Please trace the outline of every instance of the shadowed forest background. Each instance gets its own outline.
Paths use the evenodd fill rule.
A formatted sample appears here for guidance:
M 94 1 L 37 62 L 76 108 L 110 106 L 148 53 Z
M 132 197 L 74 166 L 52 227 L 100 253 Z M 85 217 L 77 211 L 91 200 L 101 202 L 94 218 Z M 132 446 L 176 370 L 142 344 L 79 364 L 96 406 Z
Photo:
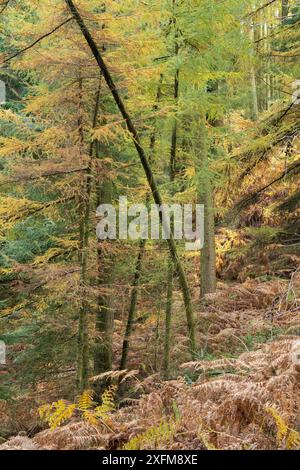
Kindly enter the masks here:
M 0 107 L 0 340 L 6 344 L 6 364 L 0 365 L 0 449 L 108 449 L 113 450 L 168 449 L 213 450 L 300 449 L 300 189 L 300 2 L 293 0 L 155 0 L 151 1 L 129 0 L 0 0 L 0 78 L 6 85 L 6 100 Z M 203 204 L 205 208 L 205 243 L 201 251 L 186 251 L 184 242 L 173 240 L 96 240 L 97 208 L 100 204 L 117 204 L 120 196 L 126 196 L 131 204 Z

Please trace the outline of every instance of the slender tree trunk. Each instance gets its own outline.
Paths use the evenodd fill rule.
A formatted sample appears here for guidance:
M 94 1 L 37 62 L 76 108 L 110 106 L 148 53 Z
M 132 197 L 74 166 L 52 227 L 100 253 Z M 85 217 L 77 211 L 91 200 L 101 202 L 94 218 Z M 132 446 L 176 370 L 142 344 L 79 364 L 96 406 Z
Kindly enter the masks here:
M 200 152 L 200 167 L 202 170 L 199 181 L 198 186 L 199 203 L 204 204 L 204 244 L 201 253 L 201 267 L 200 298 L 204 298 L 206 294 L 215 293 L 216 291 L 216 264 L 215 241 L 215 220 L 213 194 L 213 190 L 212 183 L 209 176 L 205 175 L 209 166 L 206 131 L 205 126 L 205 121 L 203 118 L 200 123 L 200 132 L 199 136 L 200 140 L 199 144 Z M 216 125 L 216 122 L 211 122 L 211 125 Z
M 258 118 L 259 114 L 258 93 L 257 88 L 257 84 L 255 68 L 253 63 L 251 63 L 250 74 L 251 83 L 252 103 L 252 111 L 251 109 L 252 118 L 255 122 Z M 253 44 L 253 49 L 254 47 L 254 27 L 255 26 L 251 25 L 250 34 L 251 41 Z M 253 52 L 253 57 L 251 58 L 254 58 L 254 54 Z
M 265 43 L 265 51 L 266 59 L 265 63 L 266 71 L 265 75 L 266 93 L 266 110 L 270 109 L 269 108 L 272 96 L 271 85 L 271 59 L 270 61 L 271 46 L 268 38 L 269 34 L 269 17 L 268 12 L 264 12 L 264 37 L 266 38 Z
M 113 260 L 111 256 L 104 252 L 100 241 L 97 249 L 98 269 L 98 285 L 100 292 L 98 296 L 95 328 L 96 336 L 94 347 L 94 374 L 97 375 L 112 369 L 113 354 L 112 345 L 113 325 L 114 315 L 110 303 L 110 298 L 108 294 L 102 292 L 105 283 L 108 283 L 112 276 L 112 268 Z M 102 182 L 99 177 L 98 185 L 97 200 L 97 207 L 102 203 L 111 203 L 112 199 L 112 186 L 111 181 Z
M 204 245 L 201 251 L 201 290 L 200 294 L 201 298 L 204 298 L 206 294 L 216 293 L 216 263 L 215 240 L 215 223 L 214 206 L 212 185 L 210 181 L 207 181 L 205 185 L 205 192 L 201 198 L 201 203 L 204 204 L 204 216 L 205 220 L 204 225 Z
M 258 103 L 257 84 L 256 79 L 255 70 L 253 66 L 251 66 L 251 70 L 250 72 L 251 78 L 251 82 L 252 102 L 252 119 L 255 121 L 257 121 L 259 114 Z
M 169 260 L 168 269 L 167 292 L 167 296 L 165 318 L 165 325 L 164 340 L 163 363 L 163 376 L 165 380 L 169 380 L 170 370 L 170 345 L 171 331 L 172 317 L 173 295 L 173 288 L 174 268 L 173 264 L 171 260 Z
M 79 394 L 86 388 L 88 384 L 89 366 L 88 329 L 88 316 L 89 304 L 88 304 L 85 290 L 88 281 L 87 276 L 87 265 L 89 238 L 90 196 L 91 198 L 91 167 L 93 155 L 94 143 L 93 141 L 90 146 L 88 167 L 86 185 L 83 198 L 82 206 L 83 212 L 80 225 L 80 253 L 81 275 L 81 281 L 83 292 L 83 296 L 79 314 L 78 346 L 77 367 L 77 390 Z M 97 121 L 99 107 L 101 84 L 101 79 L 100 81 L 96 97 L 96 99 L 92 127 L 95 128 Z M 80 118 L 79 122 L 81 123 L 79 127 L 83 147 L 83 132 L 82 119 Z
M 76 388 L 77 392 L 81 393 L 83 389 L 84 373 L 87 367 L 86 364 L 86 360 L 87 344 L 86 346 L 87 337 L 86 333 L 87 329 L 85 296 L 83 292 L 81 304 L 79 311 L 78 329 L 77 348 L 77 365 Z M 85 228 L 85 205 L 84 200 L 85 188 L 83 183 L 81 187 L 80 201 L 79 206 L 80 206 L 79 239 L 79 251 L 78 260 L 81 270 L 81 286 L 84 290 L 85 280 L 85 269 L 83 253 L 84 248 Z M 80 153 L 83 158 L 84 152 L 84 143 L 83 120 L 83 113 L 82 109 L 83 105 L 83 85 L 81 75 L 78 82 L 79 86 L 78 95 L 79 99 L 77 124 L 78 128 Z
M 164 348 L 163 355 L 163 375 L 165 380 L 168 380 L 169 376 L 170 350 L 170 342 L 172 318 L 173 296 L 174 267 L 171 258 L 168 265 L 167 288 L 167 296 L 165 316 Z M 179 93 L 179 68 L 177 68 L 175 73 L 174 82 L 174 101 L 176 108 L 176 113 L 173 125 L 170 155 L 170 166 L 169 170 L 171 187 L 175 179 L 176 175 L 176 164 L 177 142 L 177 133 L 178 129 L 177 116 L 177 112 Z M 178 35 L 178 31 L 176 25 L 176 17 L 174 21 L 175 29 L 175 55 L 177 58 L 179 54 Z M 174 220 L 173 219 L 171 225 L 172 233 L 174 230 Z M 173 0 L 173 5 L 175 5 L 175 0 Z
M 155 203 L 160 207 L 163 202 L 156 182 L 150 165 L 136 129 L 129 114 L 128 113 L 116 87 L 109 71 L 101 55 L 97 46 L 79 13 L 72 0 L 65 0 L 68 7 L 78 24 L 93 54 L 115 101 L 126 123 L 127 128 L 132 137 L 134 144 L 147 178 Z M 194 358 L 196 349 L 195 338 L 195 330 L 192 303 L 190 291 L 184 270 L 178 256 L 176 244 L 172 235 L 167 241 L 172 259 L 179 278 L 184 300 L 187 320 L 189 342 L 191 354 Z M 163 215 L 160 210 L 160 223 L 164 225 L 164 220 Z
M 140 282 L 141 272 L 142 268 L 142 264 L 145 248 L 146 240 L 141 238 L 139 246 L 139 254 L 137 260 L 135 271 L 134 279 L 132 288 L 130 305 L 127 322 L 125 334 L 123 343 L 122 354 L 120 364 L 120 370 L 126 369 L 128 353 L 129 351 L 129 342 L 131 335 L 133 327 L 136 307 L 137 303 L 138 289 Z
M 161 309 L 161 303 L 159 300 L 159 304 L 158 306 L 156 323 L 155 334 L 155 345 L 154 355 L 153 368 L 155 372 L 158 372 L 159 368 L 158 363 L 159 365 L 159 359 L 158 361 L 159 356 L 160 344 L 160 329 Z
M 282 0 L 281 17 L 281 21 L 283 25 L 288 17 L 289 11 L 289 0 Z

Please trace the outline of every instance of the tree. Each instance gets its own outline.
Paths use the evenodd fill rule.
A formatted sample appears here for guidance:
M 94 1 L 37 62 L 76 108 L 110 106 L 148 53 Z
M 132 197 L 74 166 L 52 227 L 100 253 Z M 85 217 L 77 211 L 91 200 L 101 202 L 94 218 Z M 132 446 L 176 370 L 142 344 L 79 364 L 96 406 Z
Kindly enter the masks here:
M 158 206 L 162 206 L 163 202 L 149 162 L 140 141 L 138 133 L 132 121 L 116 88 L 111 75 L 91 35 L 78 11 L 75 6 L 72 0 L 65 0 L 72 14 L 76 20 L 96 60 L 102 74 L 126 123 L 127 128 L 132 137 L 136 150 L 140 158 L 143 167 L 155 202 Z M 195 336 L 195 331 L 191 298 L 190 293 L 186 277 L 181 263 L 178 256 L 175 242 L 172 233 L 168 240 L 168 244 L 173 263 L 178 274 L 182 290 L 186 312 L 191 355 L 194 356 L 196 351 Z M 160 211 L 160 219 L 162 225 L 164 222 L 163 217 Z

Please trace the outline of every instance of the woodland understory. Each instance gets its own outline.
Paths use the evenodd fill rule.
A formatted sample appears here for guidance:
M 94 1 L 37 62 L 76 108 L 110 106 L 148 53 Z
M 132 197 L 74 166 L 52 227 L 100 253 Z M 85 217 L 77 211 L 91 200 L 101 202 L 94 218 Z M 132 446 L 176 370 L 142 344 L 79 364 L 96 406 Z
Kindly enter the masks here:
M 0 104 L 0 341 L 6 345 L 6 363 L 0 366 L 0 450 L 259 450 L 300 450 L 300 91 L 300 3 L 296 0 L 163 0 L 147 2 L 136 0 L 113 1 L 83 0 L 0 0 L 0 80 L 6 85 L 6 98 Z M 169 240 L 97 240 L 97 207 L 101 204 L 117 205 L 120 196 L 126 196 L 130 204 L 204 204 L 204 245 L 201 250 L 186 251 L 184 242 L 175 240 L 173 223 Z

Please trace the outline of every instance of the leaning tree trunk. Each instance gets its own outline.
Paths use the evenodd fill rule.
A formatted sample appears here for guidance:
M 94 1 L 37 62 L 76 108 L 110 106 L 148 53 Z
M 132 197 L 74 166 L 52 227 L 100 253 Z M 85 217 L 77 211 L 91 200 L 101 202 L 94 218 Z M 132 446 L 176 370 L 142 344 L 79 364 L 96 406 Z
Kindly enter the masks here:
M 139 246 L 139 251 L 135 269 L 134 280 L 132 287 L 130 304 L 127 321 L 125 335 L 123 343 L 121 359 L 120 364 L 120 370 L 126 369 L 130 338 L 132 333 L 137 302 L 138 289 L 140 282 L 142 266 L 142 261 L 143 261 L 146 243 L 146 239 L 141 239 Z M 155 126 L 150 138 L 150 162 L 155 152 L 156 140 L 156 131 Z M 154 107 L 154 111 L 156 111 L 161 97 L 161 89 L 163 76 L 161 74 L 156 97 L 156 103 Z M 150 195 L 147 195 L 146 201 L 146 205 L 148 205 L 150 201 Z

